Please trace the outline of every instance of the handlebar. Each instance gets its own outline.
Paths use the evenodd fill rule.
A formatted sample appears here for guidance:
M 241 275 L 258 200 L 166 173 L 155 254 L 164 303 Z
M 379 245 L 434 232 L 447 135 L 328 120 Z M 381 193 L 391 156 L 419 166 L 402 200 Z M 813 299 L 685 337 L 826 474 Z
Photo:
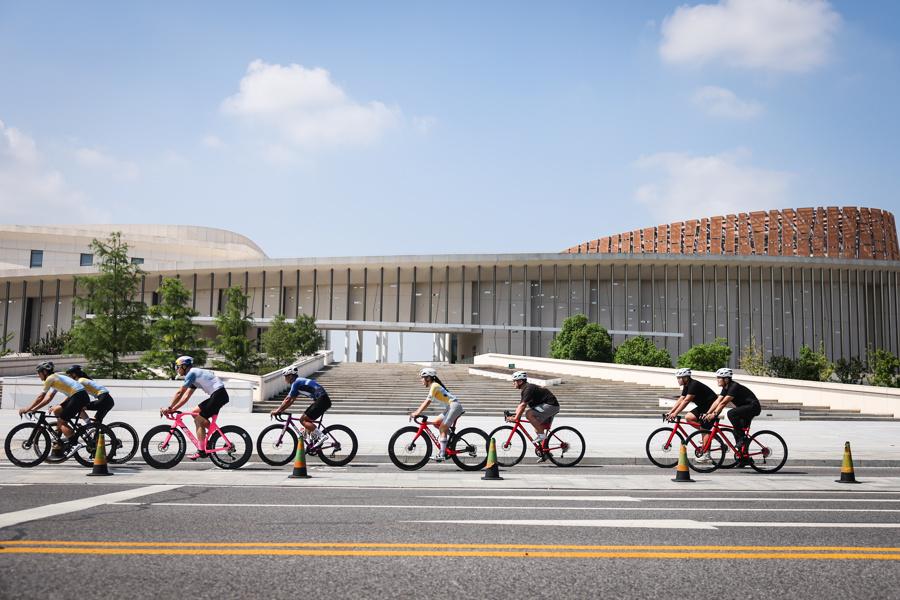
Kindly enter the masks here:
M 427 423 L 428 416 L 420 415 L 415 417 L 411 417 L 411 421 L 412 420 L 417 423 Z
M 504 417 L 507 418 L 513 415 L 514 414 L 513 411 L 508 410 L 504 410 Z
M 279 413 L 274 415 L 270 415 L 271 417 L 280 422 L 284 422 L 292 419 L 292 414 L 290 413 Z

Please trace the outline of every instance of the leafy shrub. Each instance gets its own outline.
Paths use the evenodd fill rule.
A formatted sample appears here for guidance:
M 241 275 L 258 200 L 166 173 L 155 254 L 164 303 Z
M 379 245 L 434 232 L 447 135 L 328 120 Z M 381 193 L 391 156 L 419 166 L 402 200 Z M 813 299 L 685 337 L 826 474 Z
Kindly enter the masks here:
M 869 352 L 868 358 L 868 362 L 871 369 L 871 384 L 876 386 L 893 387 L 900 387 L 900 378 L 897 374 L 900 369 L 900 360 L 890 352 L 882 349 L 879 349 Z
M 827 381 L 833 371 L 833 367 L 825 355 L 823 347 L 816 351 L 805 345 L 800 348 L 798 359 L 782 356 L 771 356 L 766 365 L 769 375 L 774 377 L 813 381 Z
M 579 314 L 568 318 L 564 322 L 561 330 L 551 343 L 550 354 L 551 358 L 600 362 L 612 362 L 612 346 L 611 339 L 606 329 L 595 323 L 589 323 L 585 315 Z
M 69 331 L 58 333 L 56 329 L 50 328 L 47 333 L 36 342 L 29 346 L 27 351 L 35 355 L 54 355 L 63 354 L 67 343 L 72 339 Z
M 744 370 L 751 375 L 764 376 L 769 374 L 762 348 L 756 345 L 754 338 L 751 336 L 749 344 L 743 348 L 740 360 L 740 368 Z
M 697 344 L 693 346 L 679 357 L 677 366 L 681 368 L 688 368 L 703 371 L 714 371 L 727 365 L 731 356 L 731 349 L 727 344 L 726 338 L 716 338 L 713 342 L 702 344 Z
M 834 363 L 834 372 L 836 376 L 841 383 L 852 384 L 861 384 L 865 373 L 865 367 L 861 361 L 856 357 L 852 357 L 848 360 L 840 359 Z
M 625 364 L 668 368 L 672 366 L 671 356 L 667 350 L 661 349 L 656 347 L 650 339 L 641 336 L 628 339 L 616 349 L 615 353 L 614 362 L 618 364 Z

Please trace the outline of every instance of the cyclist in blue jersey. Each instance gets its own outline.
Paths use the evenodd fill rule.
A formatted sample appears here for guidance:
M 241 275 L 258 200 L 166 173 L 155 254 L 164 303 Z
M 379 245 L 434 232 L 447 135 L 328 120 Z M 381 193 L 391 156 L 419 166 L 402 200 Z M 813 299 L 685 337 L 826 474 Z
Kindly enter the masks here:
M 84 420 L 88 419 L 85 410 L 96 411 L 94 418 L 97 422 L 102 422 L 107 413 L 114 407 L 114 401 L 110 394 L 108 389 L 93 380 L 85 373 L 80 365 L 74 365 L 66 370 L 66 375 L 77 381 L 83 386 L 90 396 L 94 397 L 85 408 L 81 410 L 81 415 Z
M 314 380 L 300 377 L 297 367 L 287 367 L 282 372 L 286 382 L 291 386 L 281 405 L 270 412 L 273 416 L 282 413 L 293 404 L 296 399 L 301 396 L 309 398 L 313 401 L 301 415 L 300 420 L 307 433 L 307 438 L 310 444 L 317 442 L 322 435 L 321 431 L 317 430 L 316 423 L 332 405 L 331 401 L 325 389 Z
M 50 402 L 58 391 L 67 397 L 60 405 L 53 408 L 50 412 L 57 417 L 57 424 L 66 442 L 71 438 L 74 432 L 67 422 L 74 419 L 84 407 L 89 404 L 90 398 L 82 385 L 68 376 L 54 372 L 54 364 L 50 360 L 39 364 L 35 369 L 43 383 L 43 389 L 30 406 L 18 410 L 19 415 L 36 411 Z
M 193 358 L 189 356 L 181 356 L 176 361 L 175 365 L 176 373 L 185 378 L 182 386 L 175 394 L 169 406 L 160 410 L 160 415 L 169 414 L 176 411 L 188 401 L 198 386 L 210 396 L 198 405 L 199 413 L 194 416 L 198 441 L 202 443 L 205 439 L 210 417 L 218 414 L 221 408 L 230 401 L 222 380 L 211 371 L 193 366 Z M 198 451 L 188 459 L 195 460 L 206 456 L 206 452 Z

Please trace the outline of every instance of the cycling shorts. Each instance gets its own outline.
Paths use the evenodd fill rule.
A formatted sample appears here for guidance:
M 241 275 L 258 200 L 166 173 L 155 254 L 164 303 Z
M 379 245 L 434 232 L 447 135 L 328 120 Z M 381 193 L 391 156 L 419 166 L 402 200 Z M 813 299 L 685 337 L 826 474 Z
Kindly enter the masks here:
M 559 413 L 560 409 L 560 405 L 541 404 L 529 409 L 533 412 L 533 416 L 543 423 L 549 422 L 555 415 Z
M 98 421 L 102 422 L 107 413 L 114 407 L 114 401 L 109 393 L 102 393 L 94 400 L 90 401 L 86 408 L 88 410 L 96 411 L 94 418 Z
M 321 418 L 324 414 L 331 406 L 331 401 L 327 394 L 325 394 L 317 398 L 305 409 L 304 414 L 308 419 L 315 421 Z
M 229 402 L 229 398 L 225 388 L 219 388 L 212 393 L 209 397 L 198 405 L 199 411 L 199 415 L 206 419 L 210 419 L 212 416 L 217 415 L 222 407 Z
M 69 421 L 74 420 L 81 410 L 87 407 L 90 402 L 90 398 L 85 390 L 80 390 L 70 396 L 60 404 L 61 411 L 58 415 L 58 417 Z
M 443 423 L 449 426 L 454 426 L 456 421 L 464 411 L 462 404 L 458 401 L 451 401 L 444 411 L 439 417 Z

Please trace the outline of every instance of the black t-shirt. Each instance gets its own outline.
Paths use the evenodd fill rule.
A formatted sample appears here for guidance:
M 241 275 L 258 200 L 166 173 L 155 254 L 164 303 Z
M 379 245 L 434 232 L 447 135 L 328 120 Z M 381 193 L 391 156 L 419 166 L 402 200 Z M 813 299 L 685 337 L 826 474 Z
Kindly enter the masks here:
M 683 396 L 693 395 L 692 400 L 697 407 L 705 413 L 708 411 L 712 404 L 717 399 L 717 394 L 707 386 L 698 380 L 690 379 L 688 383 L 684 385 L 681 394 Z
M 724 396 L 730 396 L 734 399 L 732 401 L 735 406 L 742 406 L 750 404 L 754 402 L 758 403 L 758 399 L 750 389 L 732 380 L 729 384 L 722 388 L 721 395 Z
M 526 383 L 521 390 L 521 401 L 527 404 L 529 408 L 533 408 L 539 405 L 544 404 L 560 406 L 555 396 L 547 389 L 531 383 Z

